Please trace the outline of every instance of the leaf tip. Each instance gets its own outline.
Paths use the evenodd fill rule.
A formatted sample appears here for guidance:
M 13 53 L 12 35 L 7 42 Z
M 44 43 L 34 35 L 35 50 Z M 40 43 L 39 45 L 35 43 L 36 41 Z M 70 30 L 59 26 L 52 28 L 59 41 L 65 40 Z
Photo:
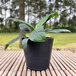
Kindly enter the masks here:
M 55 12 L 54 14 L 57 18 L 59 16 L 58 12 Z
M 6 44 L 4 50 L 6 50 L 8 48 L 9 44 Z

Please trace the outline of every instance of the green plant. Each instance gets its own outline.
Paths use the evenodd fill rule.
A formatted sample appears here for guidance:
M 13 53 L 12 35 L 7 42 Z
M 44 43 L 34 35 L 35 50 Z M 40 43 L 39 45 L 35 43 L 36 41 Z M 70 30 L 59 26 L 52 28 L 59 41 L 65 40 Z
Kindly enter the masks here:
M 27 23 L 25 21 L 14 18 L 9 18 L 5 21 L 9 20 L 18 21 L 18 22 L 22 22 L 24 24 L 20 24 L 19 26 L 21 30 L 29 31 L 30 33 L 29 37 L 27 39 L 26 35 L 21 35 L 14 39 L 8 43 L 6 44 L 5 48 L 6 50 L 8 46 L 13 43 L 22 38 L 23 38 L 22 43 L 24 49 L 28 48 L 27 47 L 27 43 L 29 38 L 31 41 L 38 42 L 42 42 L 46 41 L 46 36 L 45 35 L 49 32 L 55 33 L 62 32 L 71 32 L 69 30 L 65 29 L 55 29 L 53 30 L 49 28 L 44 29 L 44 26 L 41 26 L 51 18 L 54 17 L 58 17 L 58 13 L 56 12 L 52 14 L 50 14 L 41 19 L 37 25 L 35 26 L 37 27 L 32 27 L 34 26 L 30 25 Z

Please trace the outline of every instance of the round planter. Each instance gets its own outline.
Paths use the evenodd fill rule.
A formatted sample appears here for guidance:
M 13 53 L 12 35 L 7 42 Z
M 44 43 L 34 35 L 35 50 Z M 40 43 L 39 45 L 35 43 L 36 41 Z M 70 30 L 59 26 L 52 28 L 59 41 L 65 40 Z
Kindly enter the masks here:
M 38 71 L 39 69 L 39 71 L 44 70 L 48 68 L 49 68 L 49 66 L 51 55 L 53 42 L 53 38 L 49 37 L 47 37 L 47 41 L 43 42 L 34 42 L 30 40 L 29 39 L 27 45 L 27 49 L 25 52 L 24 50 L 26 62 L 27 68 L 29 68 L 29 69 Z

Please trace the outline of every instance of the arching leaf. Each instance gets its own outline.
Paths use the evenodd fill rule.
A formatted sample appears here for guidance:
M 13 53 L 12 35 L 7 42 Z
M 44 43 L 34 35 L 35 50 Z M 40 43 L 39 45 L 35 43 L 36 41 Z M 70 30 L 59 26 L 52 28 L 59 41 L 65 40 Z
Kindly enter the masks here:
M 34 27 L 31 25 L 30 25 L 24 21 L 16 18 L 7 18 L 6 21 L 11 20 L 23 23 L 27 25 L 31 30 L 34 30 Z
M 52 30 L 48 30 L 48 32 L 55 33 L 66 32 L 72 32 L 70 30 L 64 29 L 56 29 Z
M 20 30 L 27 31 L 27 32 L 31 32 L 32 30 L 25 24 L 19 24 L 19 26 Z
M 36 25 L 35 29 L 36 29 L 41 26 L 45 23 L 51 18 L 54 17 L 58 17 L 58 13 L 56 12 L 52 14 L 50 14 L 41 19 L 37 25 Z
M 52 30 L 53 29 L 47 28 L 46 27 L 45 32 L 46 34 Z
M 26 38 L 25 35 L 21 35 L 17 37 L 16 38 L 9 42 L 5 45 L 5 51 L 7 49 L 9 45 L 14 43 L 18 40 L 22 38 Z

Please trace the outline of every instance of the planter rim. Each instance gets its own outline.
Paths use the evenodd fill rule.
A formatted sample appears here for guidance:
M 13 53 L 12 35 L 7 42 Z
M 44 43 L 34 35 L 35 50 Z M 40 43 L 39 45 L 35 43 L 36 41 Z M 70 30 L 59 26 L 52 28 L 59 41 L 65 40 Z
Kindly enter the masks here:
M 55 39 L 52 37 L 46 37 L 46 41 L 43 42 L 45 42 L 50 39 Z M 44 43 L 42 42 L 38 42 L 32 41 L 29 39 L 27 40 L 35 43 Z

